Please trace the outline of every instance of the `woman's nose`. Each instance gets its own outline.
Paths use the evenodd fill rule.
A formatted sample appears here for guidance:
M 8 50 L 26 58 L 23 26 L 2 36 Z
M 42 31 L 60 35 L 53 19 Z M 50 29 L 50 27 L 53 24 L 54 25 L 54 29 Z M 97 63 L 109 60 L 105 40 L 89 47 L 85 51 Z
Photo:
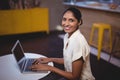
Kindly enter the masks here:
M 66 20 L 64 23 L 65 26 L 68 26 L 69 24 L 68 20 L 67 22 Z

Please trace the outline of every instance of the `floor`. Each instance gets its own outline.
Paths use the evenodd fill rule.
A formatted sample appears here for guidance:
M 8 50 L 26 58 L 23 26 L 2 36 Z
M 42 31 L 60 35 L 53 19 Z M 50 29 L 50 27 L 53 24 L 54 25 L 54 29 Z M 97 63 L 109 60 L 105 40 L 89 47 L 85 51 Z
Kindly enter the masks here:
M 28 52 L 40 54 L 44 55 L 48 57 L 60 57 L 64 56 L 62 54 L 63 41 L 62 36 L 63 38 L 63 32 L 58 32 L 54 31 L 56 32 L 52 32 L 49 34 L 47 34 L 43 32 L 44 33 L 33 33 L 29 34 L 13 35 L 5 36 L 1 36 L 0 41 L 0 56 L 7 55 L 7 54 L 11 54 L 11 51 L 10 51 L 16 40 L 19 39 L 21 42 L 25 52 Z M 112 58 L 110 62 L 106 61 L 109 59 L 107 58 L 109 55 L 107 55 L 107 57 L 106 56 L 106 53 L 103 52 L 101 56 L 101 59 L 98 61 L 96 56 L 97 50 L 96 48 L 91 47 L 91 52 L 90 57 L 91 67 L 94 77 L 95 75 L 96 80 L 120 80 L 120 61 L 117 59 L 116 61 L 112 59 L 116 59 L 116 58 Z M 51 73 L 43 79 L 40 80 L 56 80 L 60 78 L 61 78 L 61 76 L 54 73 Z M 63 69 L 64 69 L 63 65 L 55 64 L 55 68 L 56 67 Z M 119 64 L 114 64 L 117 63 Z M 54 75 L 54 79 L 53 77 Z
M 101 53 L 101 58 L 106 61 L 107 61 L 112 64 L 118 67 L 120 67 L 120 59 L 113 56 L 112 56 L 110 60 L 109 61 L 110 55 L 108 53 L 102 52 Z M 95 55 L 96 57 L 97 55 L 97 49 L 93 47 L 91 47 L 91 54 Z

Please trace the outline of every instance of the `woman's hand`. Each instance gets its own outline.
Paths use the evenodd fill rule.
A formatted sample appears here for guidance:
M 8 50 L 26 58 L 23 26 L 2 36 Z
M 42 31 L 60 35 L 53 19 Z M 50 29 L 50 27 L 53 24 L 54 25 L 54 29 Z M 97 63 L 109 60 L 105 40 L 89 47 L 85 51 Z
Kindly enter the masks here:
M 52 60 L 49 58 L 40 58 L 36 59 L 33 63 L 33 64 L 46 63 L 50 62 Z
M 38 63 L 40 64 L 35 64 L 29 67 L 31 70 L 36 71 L 42 70 L 43 71 L 50 71 L 50 66 L 46 64 L 44 64 Z

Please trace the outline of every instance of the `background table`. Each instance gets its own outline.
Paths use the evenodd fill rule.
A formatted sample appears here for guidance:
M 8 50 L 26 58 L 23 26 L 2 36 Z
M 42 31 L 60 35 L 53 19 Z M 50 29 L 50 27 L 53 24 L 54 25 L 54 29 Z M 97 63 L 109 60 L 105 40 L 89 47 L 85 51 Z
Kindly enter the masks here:
M 50 73 L 50 71 L 47 72 L 49 73 L 33 73 L 35 74 L 31 73 L 33 74 L 29 73 L 31 74 L 26 73 L 28 74 L 24 73 L 24 74 L 20 72 L 19 68 L 17 64 L 13 54 L 8 54 L 10 55 L 1 56 L 0 59 L 0 80 L 36 80 L 40 79 L 44 77 Z M 34 58 L 45 57 L 45 56 L 39 54 L 29 53 L 25 53 L 25 56 L 30 58 Z M 53 66 L 53 63 L 51 62 L 47 64 Z

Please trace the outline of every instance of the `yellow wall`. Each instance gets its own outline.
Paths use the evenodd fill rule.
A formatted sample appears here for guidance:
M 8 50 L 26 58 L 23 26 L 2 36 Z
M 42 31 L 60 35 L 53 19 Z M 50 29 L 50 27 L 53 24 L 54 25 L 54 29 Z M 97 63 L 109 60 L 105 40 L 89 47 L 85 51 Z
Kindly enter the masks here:
M 31 8 L 33 9 L 19 10 L 1 10 L 0 13 L 0 35 L 7 35 L 14 34 L 27 33 L 34 32 L 47 31 L 45 32 L 49 33 L 49 13 L 48 8 Z

